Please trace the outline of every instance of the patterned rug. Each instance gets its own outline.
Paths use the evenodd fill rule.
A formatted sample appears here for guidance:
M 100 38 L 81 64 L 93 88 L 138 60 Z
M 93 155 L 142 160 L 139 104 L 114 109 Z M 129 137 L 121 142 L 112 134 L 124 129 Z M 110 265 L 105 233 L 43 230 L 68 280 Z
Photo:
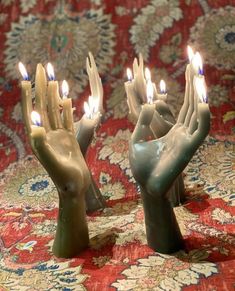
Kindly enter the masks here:
M 234 1 L 190 0 L 181 1 L 173 0 L 110 1 L 106 0 L 78 1 L 31 0 L 27 1 L 1 0 L 0 8 L 0 184 L 0 290 L 167 290 L 235 290 L 235 239 L 234 234 L 235 212 L 235 148 L 234 144 L 235 98 L 235 5 Z M 128 143 L 134 126 L 128 119 L 128 110 L 124 88 L 126 66 L 131 66 L 135 56 L 142 52 L 146 63 L 151 70 L 154 81 L 165 80 L 168 88 L 168 103 L 176 116 L 183 101 L 184 83 L 184 74 L 187 58 L 185 49 L 188 44 L 200 51 L 204 61 L 212 121 L 210 135 L 197 152 L 184 172 L 187 200 L 185 204 L 174 209 L 185 241 L 185 250 L 171 255 L 163 255 L 152 250 L 147 246 L 144 225 L 142 204 L 139 191 L 131 174 L 128 159 Z M 89 50 L 93 53 L 102 78 L 105 94 L 105 111 L 104 119 L 87 154 L 87 162 L 95 180 L 107 202 L 107 208 L 87 216 L 91 246 L 77 257 L 67 260 L 54 257 L 51 250 L 56 227 L 58 208 L 58 197 L 54 184 L 32 154 L 22 121 L 20 101 L 19 76 L 16 66 L 19 60 L 26 64 L 32 80 L 37 62 L 45 64 L 50 60 L 55 67 L 56 79 L 67 79 L 71 86 L 76 121 L 81 117 L 83 105 L 89 94 L 88 79 L 85 70 L 85 59 Z

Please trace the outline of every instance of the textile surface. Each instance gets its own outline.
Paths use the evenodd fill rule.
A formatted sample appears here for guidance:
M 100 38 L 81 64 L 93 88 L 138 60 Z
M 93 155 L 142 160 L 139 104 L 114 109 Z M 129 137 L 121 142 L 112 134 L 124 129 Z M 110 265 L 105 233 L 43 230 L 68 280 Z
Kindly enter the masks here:
M 94 0 L 89 1 L 19 0 L 0 0 L 0 211 L 0 290 L 234 290 L 235 246 L 234 228 L 235 216 L 235 153 L 234 148 L 235 92 L 235 1 L 191 0 L 180 1 L 154 0 L 122 1 Z M 143 210 L 139 190 L 131 174 L 128 159 L 128 143 L 134 126 L 128 118 L 128 110 L 124 88 L 126 68 L 132 66 L 133 60 L 141 51 L 158 87 L 160 79 L 166 80 L 168 95 L 167 101 L 176 117 L 183 100 L 185 82 L 184 73 L 187 62 L 186 44 L 201 52 L 205 66 L 204 70 L 208 88 L 209 103 L 211 112 L 211 134 L 197 152 L 184 172 L 187 200 L 185 204 L 174 209 L 185 241 L 185 250 L 171 255 L 163 255 L 154 251 L 147 246 L 144 227 Z M 76 121 L 83 115 L 83 104 L 90 92 L 85 67 L 85 60 L 89 50 L 93 53 L 103 82 L 105 112 L 102 123 L 87 154 L 87 162 L 99 187 L 107 202 L 107 208 L 87 216 L 90 238 L 90 247 L 73 259 L 59 259 L 52 255 L 51 249 L 55 233 L 58 208 L 58 198 L 55 186 L 45 171 L 32 154 L 26 135 L 21 113 L 18 62 L 23 61 L 33 82 L 36 63 L 53 62 L 57 80 L 66 79 L 70 85 L 75 111 L 74 117 Z

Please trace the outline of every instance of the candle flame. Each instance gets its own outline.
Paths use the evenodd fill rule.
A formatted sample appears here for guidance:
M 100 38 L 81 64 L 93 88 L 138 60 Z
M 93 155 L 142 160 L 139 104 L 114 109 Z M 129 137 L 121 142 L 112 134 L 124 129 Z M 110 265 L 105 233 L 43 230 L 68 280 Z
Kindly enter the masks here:
M 161 80 L 160 83 L 160 93 L 162 94 L 166 94 L 166 84 L 164 80 Z
M 193 50 L 188 44 L 187 49 L 188 57 L 190 64 L 194 56 L 194 54 Z
M 19 62 L 18 65 L 19 70 L 24 80 L 28 80 L 28 74 L 25 67 L 22 62 Z
M 132 81 L 133 77 L 132 72 L 130 68 L 127 68 L 127 75 L 128 81 Z
M 147 82 L 147 93 L 146 91 L 147 95 L 147 102 L 150 104 L 154 103 L 153 102 L 153 100 L 154 88 L 152 83 L 149 79 Z
M 93 96 L 93 98 L 94 106 L 93 104 L 94 109 L 94 113 L 97 113 L 99 110 L 99 98 L 94 98 Z
M 193 65 L 195 69 L 198 73 L 199 75 L 203 75 L 203 65 L 201 56 L 199 52 L 196 52 L 192 60 Z
M 88 98 L 88 104 L 91 111 L 92 112 L 93 112 L 94 106 L 93 98 L 94 97 L 90 96 Z
M 90 108 L 87 102 L 85 100 L 84 105 L 84 111 L 87 118 L 91 118 L 91 113 Z
M 201 102 L 207 103 L 207 99 L 206 88 L 205 84 L 204 79 L 200 78 L 196 78 L 195 83 L 196 90 Z
M 50 81 L 51 80 L 55 80 L 54 68 L 53 67 L 51 63 L 48 63 L 47 66 L 47 73 Z
M 84 102 L 84 109 L 86 117 L 92 119 L 94 115 L 98 112 L 99 105 L 98 102 L 98 98 L 94 98 L 93 96 L 89 96 L 88 101 L 89 102 Z
M 67 97 L 69 93 L 69 88 L 68 84 L 66 80 L 63 80 L 62 85 L 62 92 L 63 98 L 67 98 Z
M 145 78 L 147 82 L 150 81 L 151 81 L 151 73 L 149 69 L 149 68 L 146 67 L 145 70 Z
M 34 111 L 32 111 L 31 114 L 31 119 L 33 124 L 39 126 L 41 126 L 41 121 L 40 114 L 38 112 Z

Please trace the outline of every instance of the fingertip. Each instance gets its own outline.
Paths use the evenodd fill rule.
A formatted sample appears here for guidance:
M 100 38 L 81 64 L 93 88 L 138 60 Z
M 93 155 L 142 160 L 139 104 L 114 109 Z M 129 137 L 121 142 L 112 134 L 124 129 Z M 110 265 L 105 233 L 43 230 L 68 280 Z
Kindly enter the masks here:
M 139 64 L 142 68 L 143 66 L 143 62 L 144 64 L 143 57 L 142 53 L 139 53 Z
M 209 133 L 210 129 L 210 112 L 208 104 L 204 103 L 199 103 L 198 106 L 198 126 L 197 130 L 193 134 L 195 138 L 199 139 L 200 142 L 202 142 Z
M 139 117 L 139 122 L 144 125 L 149 125 L 151 122 L 154 114 L 155 108 L 156 107 L 150 104 L 145 104 L 143 105 L 142 106 L 141 111 Z
M 34 148 L 36 148 L 40 147 L 45 144 L 46 138 L 46 132 L 44 128 L 45 127 L 37 126 L 32 125 L 31 128 L 31 130 L 30 137 Z
M 90 61 L 93 56 L 90 50 L 88 53 L 88 54 Z
M 86 65 L 87 73 L 89 73 L 91 68 L 90 65 L 90 61 L 88 56 L 86 59 Z

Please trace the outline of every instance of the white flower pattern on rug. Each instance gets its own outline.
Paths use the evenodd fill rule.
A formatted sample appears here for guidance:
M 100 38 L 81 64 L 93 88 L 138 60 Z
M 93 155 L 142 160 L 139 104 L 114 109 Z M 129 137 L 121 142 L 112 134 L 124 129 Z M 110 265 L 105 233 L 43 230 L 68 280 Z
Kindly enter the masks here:
M 150 47 L 154 46 L 162 33 L 163 33 L 165 29 L 172 27 L 174 22 L 180 20 L 183 16 L 182 11 L 179 6 L 179 0 L 151 0 L 149 5 L 142 8 L 140 12 L 134 20 L 135 24 L 131 27 L 130 32 L 131 36 L 130 40 L 134 46 L 136 54 L 142 53 L 145 60 L 148 59 Z
M 131 135 L 131 133 L 129 129 L 123 130 L 119 129 L 115 136 L 108 136 L 103 142 L 103 146 L 99 153 L 99 159 L 104 160 L 108 158 L 110 163 L 113 164 L 119 165 L 120 167 L 127 175 L 132 176 L 129 170 L 130 168 L 128 154 L 129 156 L 129 147 L 128 143 L 130 139 Z
M 6 73 L 9 78 L 14 79 L 18 78 L 18 73 L 15 68 L 20 60 L 27 66 L 28 72 L 32 80 L 37 63 L 45 64 L 50 60 L 54 66 L 57 80 L 67 79 L 71 88 L 70 97 L 77 98 L 78 93 L 82 92 L 87 84 L 87 74 L 85 74 L 85 61 L 89 51 L 93 53 L 100 74 L 106 72 L 112 60 L 114 54 L 115 38 L 114 30 L 115 26 L 111 22 L 111 16 L 105 14 L 102 8 L 88 10 L 81 14 L 74 11 L 70 12 L 65 8 L 63 2 L 58 2 L 57 6 L 53 15 L 47 15 L 47 18 L 39 14 L 29 14 L 25 16 L 20 16 L 18 22 L 12 23 L 11 30 L 7 33 L 6 48 L 4 52 L 5 56 L 4 60 Z M 28 7 L 24 6 L 25 10 Z
M 0 281 L 5 288 L 9 288 L 9 290 L 20 290 L 29 291 L 33 290 L 37 291 L 46 290 L 85 290 L 83 283 L 89 275 L 81 274 L 82 268 L 81 266 L 74 267 L 70 267 L 68 262 L 58 262 L 51 260 L 44 263 L 39 264 L 31 269 L 20 268 L 16 270 L 10 270 L 4 267 L 4 265 L 1 261 L 1 268 Z
M 175 256 L 165 255 L 161 254 L 151 255 L 144 259 L 138 259 L 136 265 L 132 265 L 123 271 L 122 272 L 126 279 L 119 279 L 111 285 L 118 290 L 135 290 L 139 291 L 144 290 L 181 290 L 182 287 L 194 284 L 198 284 L 201 276 L 206 277 L 206 278 L 218 272 L 216 264 L 205 261 L 208 255 L 207 253 L 199 250 L 195 250 L 188 253 L 180 252 Z
M 235 155 L 234 144 L 230 142 L 219 142 L 213 138 L 209 138 L 209 140 L 202 145 L 199 149 L 191 161 L 186 169 L 186 176 L 185 181 L 186 185 L 198 184 L 202 185 L 204 191 L 213 199 L 220 198 L 230 205 L 235 205 L 235 176 L 234 171 Z

